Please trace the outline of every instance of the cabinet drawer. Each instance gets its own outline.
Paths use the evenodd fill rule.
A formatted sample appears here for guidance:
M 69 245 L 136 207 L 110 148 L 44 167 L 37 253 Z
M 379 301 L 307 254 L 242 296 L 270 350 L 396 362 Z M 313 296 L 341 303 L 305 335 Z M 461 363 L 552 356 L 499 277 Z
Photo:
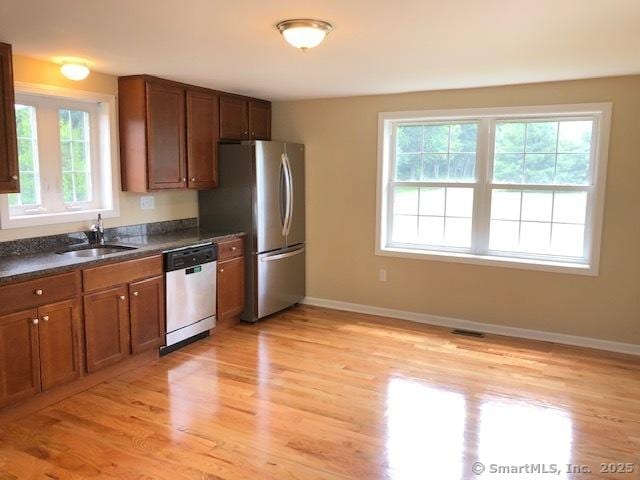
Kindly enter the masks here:
M 144 278 L 161 275 L 163 274 L 163 264 L 161 255 L 149 257 L 106 265 L 83 270 L 83 291 L 88 292 L 110 288 Z
M 0 287 L 0 314 L 4 314 L 32 308 L 76 297 L 80 292 L 79 272 L 76 271 L 62 274 L 44 277 L 15 284 Z
M 244 238 L 237 238 L 231 240 L 225 241 L 217 244 L 218 246 L 218 262 L 220 262 L 234 258 L 240 257 L 244 255 Z

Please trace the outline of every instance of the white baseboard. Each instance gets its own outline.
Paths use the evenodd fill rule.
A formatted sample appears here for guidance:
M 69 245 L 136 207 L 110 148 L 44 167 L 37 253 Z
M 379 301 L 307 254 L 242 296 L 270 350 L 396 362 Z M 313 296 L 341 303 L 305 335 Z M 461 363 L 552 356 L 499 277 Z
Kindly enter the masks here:
M 301 303 L 309 305 L 354 312 L 402 319 L 425 324 L 470 330 L 493 334 L 550 342 L 640 356 L 640 345 L 624 343 L 558 333 L 477 322 L 449 317 L 392 309 L 312 297 L 305 297 Z

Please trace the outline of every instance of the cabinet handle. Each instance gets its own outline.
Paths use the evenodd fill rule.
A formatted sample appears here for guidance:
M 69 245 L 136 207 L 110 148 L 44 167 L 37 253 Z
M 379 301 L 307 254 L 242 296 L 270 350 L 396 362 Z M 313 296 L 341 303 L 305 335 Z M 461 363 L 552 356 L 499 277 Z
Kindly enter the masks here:
M 32 318 L 32 322 L 34 325 L 38 325 L 39 324 L 39 320 L 38 318 L 34 318 L 33 320 Z
M 43 291 L 42 289 L 38 289 L 33 293 L 38 296 L 42 296 L 44 292 Z
M 13 175 L 12 178 L 14 180 L 18 180 L 18 176 L 17 175 Z
M 49 316 L 46 315 L 42 317 L 42 319 L 44 322 L 48 322 L 49 320 Z
M 137 292 L 133 292 L 133 295 L 137 297 L 139 294 L 139 292 L 135 291 Z
M 119 297 L 121 301 L 123 301 L 127 298 L 123 295 L 120 295 Z

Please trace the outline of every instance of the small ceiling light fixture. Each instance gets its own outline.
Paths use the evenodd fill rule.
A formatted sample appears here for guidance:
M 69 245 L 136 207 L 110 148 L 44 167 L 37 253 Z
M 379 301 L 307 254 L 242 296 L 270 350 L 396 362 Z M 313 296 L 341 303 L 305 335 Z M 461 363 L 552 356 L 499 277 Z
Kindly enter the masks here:
M 79 63 L 64 62 L 60 68 L 62 74 L 67 78 L 71 80 L 77 81 L 84 80 L 90 74 L 90 70 L 85 64 Z
M 329 23 L 325 21 L 310 19 L 290 19 L 278 23 L 276 27 L 284 37 L 287 42 L 293 46 L 302 50 L 303 52 L 320 44 L 329 33 L 333 30 L 333 26 Z

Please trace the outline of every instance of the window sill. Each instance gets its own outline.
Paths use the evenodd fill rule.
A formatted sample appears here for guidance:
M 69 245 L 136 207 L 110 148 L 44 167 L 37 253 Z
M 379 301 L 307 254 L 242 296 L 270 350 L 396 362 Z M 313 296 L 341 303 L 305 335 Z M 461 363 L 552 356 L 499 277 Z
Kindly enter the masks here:
M 16 216 L 8 219 L 4 215 L 0 222 L 0 229 L 9 229 L 59 224 L 89 220 L 94 220 L 99 212 L 103 218 L 111 218 L 118 217 L 119 213 L 118 209 L 91 209 L 93 210 L 72 211 L 66 212 L 44 213 L 29 215 Z
M 376 256 L 382 256 L 406 258 L 435 261 L 471 264 L 475 265 L 494 266 L 519 269 L 592 276 L 598 276 L 597 266 L 587 264 L 556 261 L 495 256 L 496 255 L 476 255 L 467 253 L 426 250 L 392 247 L 376 248 Z

